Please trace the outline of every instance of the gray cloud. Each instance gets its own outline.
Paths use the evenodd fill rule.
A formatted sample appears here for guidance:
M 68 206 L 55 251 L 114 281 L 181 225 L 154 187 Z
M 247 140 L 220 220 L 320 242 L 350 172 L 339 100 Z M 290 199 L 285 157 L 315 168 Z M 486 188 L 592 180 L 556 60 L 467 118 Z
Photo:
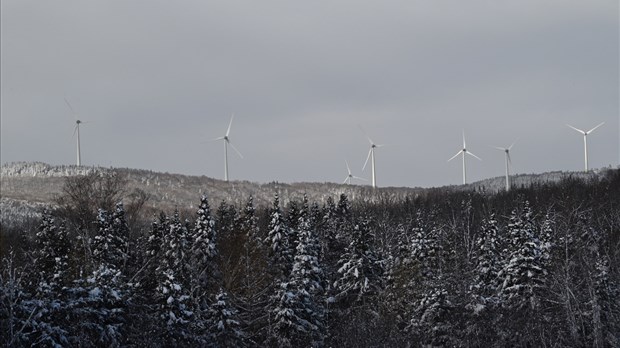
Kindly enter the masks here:
M 231 137 L 246 159 L 230 157 L 231 178 L 255 181 L 342 181 L 346 174 L 345 157 L 359 176 L 369 145 L 357 127 L 361 123 L 376 142 L 390 144 L 377 152 L 378 185 L 431 186 L 460 183 L 460 164 L 445 161 L 459 149 L 461 130 L 465 129 L 470 149 L 485 161 L 469 165 L 470 180 L 502 175 L 502 154 L 488 145 L 506 146 L 519 137 L 513 153 L 515 171 L 523 173 L 556 170 L 578 170 L 582 167 L 581 138 L 564 123 L 587 129 L 605 120 L 606 124 L 590 138 L 591 164 L 596 167 L 619 164 L 618 2 L 604 0 L 583 2 L 549 1 L 492 2 L 482 1 L 287 2 L 191 1 L 176 3 L 157 1 L 46 2 L 6 0 L 2 6 L 2 162 L 32 160 L 66 164 L 75 162 L 72 118 L 62 98 L 68 97 L 80 118 L 93 122 L 82 127 L 83 162 L 89 164 L 121 166 L 223 177 L 223 144 L 204 141 L 224 134 L 231 112 L 236 114 Z

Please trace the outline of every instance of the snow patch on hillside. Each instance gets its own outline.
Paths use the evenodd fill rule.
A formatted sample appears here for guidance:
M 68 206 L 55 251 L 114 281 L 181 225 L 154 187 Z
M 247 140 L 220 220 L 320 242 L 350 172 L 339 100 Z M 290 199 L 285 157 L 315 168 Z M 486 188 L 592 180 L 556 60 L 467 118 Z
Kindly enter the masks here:
M 106 169 L 99 167 L 91 167 L 71 165 L 51 165 L 40 162 L 13 162 L 2 165 L 0 169 L 0 176 L 5 177 L 61 177 L 82 175 L 86 175 L 95 172 L 99 172 L 106 171 Z
M 17 200 L 5 198 L 0 198 L 0 223 L 3 228 L 15 228 L 26 225 L 27 222 L 35 220 L 40 220 L 44 209 L 52 207 L 51 205 L 44 203 L 37 203 L 20 200 Z

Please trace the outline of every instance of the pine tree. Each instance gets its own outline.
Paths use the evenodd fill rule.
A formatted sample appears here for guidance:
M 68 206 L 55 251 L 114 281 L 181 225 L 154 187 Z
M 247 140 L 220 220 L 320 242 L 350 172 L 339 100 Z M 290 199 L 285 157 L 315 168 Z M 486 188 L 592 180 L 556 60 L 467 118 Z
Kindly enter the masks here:
M 529 307 L 535 310 L 540 304 L 540 292 L 543 286 L 547 271 L 544 267 L 543 250 L 533 218 L 533 213 L 527 201 L 525 201 L 521 214 L 513 210 L 508 227 L 508 232 L 511 239 L 509 258 L 500 274 L 503 283 L 501 287 L 501 293 L 510 308 L 520 308 Z
M 158 307 L 157 312 L 160 319 L 164 325 L 164 331 L 161 333 L 166 344 L 175 345 L 188 345 L 193 339 L 191 320 L 194 316 L 194 309 L 190 294 L 190 285 L 187 272 L 189 247 L 188 238 L 188 231 L 180 219 L 178 211 L 175 212 L 171 220 L 168 233 L 164 236 L 163 253 L 160 264 L 157 270 L 158 282 L 155 299 Z
M 71 333 L 72 345 L 76 344 L 81 341 L 87 340 L 111 347 L 120 347 L 123 342 L 127 312 L 128 300 L 131 296 L 131 289 L 126 282 L 126 276 L 123 272 L 127 258 L 127 250 L 129 234 L 122 203 L 118 203 L 112 216 L 102 209 L 98 211 L 97 222 L 98 230 L 93 243 L 93 254 L 94 268 L 92 274 L 85 279 L 78 280 L 75 286 L 69 289 L 69 297 L 66 316 L 71 324 Z
M 58 289 L 57 287 L 46 293 L 39 291 L 38 296 L 29 291 L 27 281 L 30 271 L 16 266 L 15 253 L 11 249 L 8 254 L 2 256 L 0 274 L 0 345 L 10 347 L 45 346 L 57 347 L 69 344 L 67 331 L 63 328 L 62 323 L 57 316 L 63 306 L 64 302 L 53 297 Z M 50 290 L 50 286 L 45 289 Z
M 288 237 L 289 244 L 292 250 L 296 250 L 297 245 L 299 241 L 299 235 L 298 226 L 301 214 L 303 210 L 298 207 L 298 203 L 295 201 L 290 201 L 288 207 L 287 221 L 288 231 L 289 239 Z
M 201 198 L 201 202 L 197 213 L 197 217 L 192 237 L 191 255 L 192 261 L 192 279 L 196 282 L 195 285 L 204 291 L 214 284 L 208 284 L 214 279 L 216 279 L 218 271 L 215 259 L 217 257 L 216 234 L 215 222 L 210 213 L 210 209 L 207 196 L 203 195 Z
M 620 289 L 610 276 L 610 270 L 608 258 L 599 256 L 595 265 L 595 272 L 594 295 L 590 303 L 592 310 L 593 340 L 594 346 L 601 347 L 605 346 L 614 347 L 620 345 L 620 304 L 617 302 L 620 297 Z
M 489 217 L 482 222 L 481 232 L 479 237 L 476 241 L 477 251 L 477 257 L 474 272 L 474 281 L 471 290 L 476 306 L 484 306 L 488 303 L 493 303 L 497 302 L 496 294 L 500 285 L 499 280 L 499 274 L 502 268 L 501 263 L 498 235 L 498 223 L 493 212 Z M 475 307 L 474 310 L 480 310 L 480 307 Z
M 334 283 L 334 287 L 338 292 L 337 298 L 346 299 L 353 302 L 363 302 L 367 296 L 377 295 L 383 287 L 382 282 L 382 278 L 384 271 L 380 260 L 372 248 L 373 240 L 373 236 L 368 218 L 364 218 L 356 224 L 354 228 L 351 242 L 337 264 L 341 267 L 337 270 L 341 277 Z
M 38 279 L 39 291 L 55 293 L 55 297 L 59 297 L 62 287 L 69 284 L 70 269 L 69 268 L 69 256 L 71 248 L 68 234 L 63 222 L 57 227 L 54 217 L 47 211 L 43 213 L 41 224 L 36 235 L 36 240 L 37 248 L 34 253 L 35 263 L 35 267 L 39 272 Z
M 209 318 L 207 322 L 207 330 L 209 334 L 208 347 L 244 347 L 248 346 L 248 340 L 245 333 L 242 329 L 242 325 L 238 317 L 238 311 L 235 307 L 231 306 L 227 293 L 221 289 L 216 296 L 209 310 Z
M 324 306 L 323 296 L 324 290 L 322 283 L 323 272 L 318 259 L 319 245 L 308 221 L 307 214 L 302 212 L 299 219 L 299 240 L 289 281 L 282 281 L 276 295 L 276 305 L 272 313 L 274 319 L 273 332 L 271 342 L 283 347 L 309 346 L 322 345 L 324 338 L 323 334 Z
M 270 219 L 268 227 L 268 234 L 265 242 L 269 247 L 269 268 L 273 275 L 274 279 L 278 280 L 278 283 L 290 274 L 293 256 L 289 242 L 289 237 L 288 230 L 283 218 L 279 203 L 279 196 L 276 192 L 274 199 L 270 215 Z
M 453 316 L 455 307 L 447 288 L 449 284 L 447 271 L 445 265 L 449 256 L 444 247 L 447 238 L 444 231 L 436 224 L 433 212 L 424 217 L 419 210 L 416 217 L 416 226 L 412 229 L 413 235 L 411 239 L 411 252 L 412 266 L 418 268 L 418 277 L 413 278 L 409 285 L 411 293 L 416 294 L 412 305 L 412 311 L 409 329 L 420 342 L 433 346 L 448 346 L 459 345 L 455 337 L 455 328 L 450 320 Z
M 94 239 L 93 255 L 95 263 L 95 267 L 102 263 L 113 267 L 118 270 L 123 270 L 127 259 L 129 231 L 125 217 L 125 211 L 122 203 L 116 204 L 115 212 L 110 216 L 105 210 L 99 209 L 97 220 L 98 228 L 98 232 Z
M 162 249 L 164 241 L 164 237 L 170 229 L 170 222 L 167 216 L 161 211 L 157 220 L 152 222 L 146 241 L 144 261 L 146 263 L 144 273 L 142 277 L 140 277 L 140 283 L 139 287 L 144 291 L 141 295 L 145 298 L 150 298 L 158 284 L 157 280 L 158 276 L 157 270 L 160 266 L 160 261 L 164 251 Z
M 297 302 L 296 315 L 302 319 L 301 326 L 305 328 L 305 336 L 300 340 L 306 344 L 322 344 L 323 340 L 323 318 L 324 314 L 323 297 L 324 293 L 323 282 L 323 271 L 318 259 L 319 245 L 314 232 L 311 228 L 306 209 L 300 214 L 299 231 L 299 243 L 297 248 L 293 266 L 291 273 L 291 285 L 295 292 Z

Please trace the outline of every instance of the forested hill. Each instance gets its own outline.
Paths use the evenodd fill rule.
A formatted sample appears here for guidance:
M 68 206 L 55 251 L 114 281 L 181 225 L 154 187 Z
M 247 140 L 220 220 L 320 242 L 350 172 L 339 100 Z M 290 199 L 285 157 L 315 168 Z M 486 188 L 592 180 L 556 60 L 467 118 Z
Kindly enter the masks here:
M 197 199 L 202 193 L 208 192 L 212 203 L 224 200 L 241 204 L 252 194 L 258 207 L 270 204 L 274 192 L 278 192 L 284 202 L 301 198 L 305 193 L 311 201 L 324 202 L 327 198 L 345 194 L 352 200 L 379 200 L 383 199 L 398 200 L 424 194 L 436 190 L 460 190 L 469 191 L 474 190 L 495 193 L 504 189 L 504 177 L 496 177 L 465 185 L 455 185 L 432 189 L 397 187 L 379 188 L 375 190 L 366 185 L 345 185 L 333 183 L 270 183 L 262 184 L 245 181 L 231 181 L 230 183 L 204 176 L 191 176 L 178 174 L 162 173 L 138 169 L 65 166 L 55 166 L 37 162 L 17 162 L 3 165 L 0 170 L 0 195 L 4 201 L 3 206 L 9 209 L 11 205 L 30 204 L 54 204 L 57 197 L 61 194 L 66 177 L 113 172 L 127 180 L 125 190 L 129 192 L 138 190 L 148 195 L 147 205 L 160 210 L 168 210 L 176 207 L 193 209 Z M 512 176 L 513 186 L 521 188 L 559 181 L 566 178 L 582 178 L 588 180 L 596 180 L 607 170 L 588 172 L 552 172 L 540 174 L 518 174 Z
M 487 190 L 427 189 L 416 195 L 351 197 L 341 193 L 322 200 L 290 196 L 286 204 L 273 190 L 262 207 L 249 196 L 239 205 L 237 199 L 214 199 L 208 188 L 194 193 L 193 210 L 173 204 L 156 217 L 146 213 L 116 171 L 65 178 L 56 208 L 20 225 L 0 229 L 2 260 L 0 275 L 0 344 L 10 346 L 282 347 L 619 347 L 620 339 L 620 170 L 609 170 L 584 177 L 577 175 L 515 187 L 512 191 L 492 193 Z

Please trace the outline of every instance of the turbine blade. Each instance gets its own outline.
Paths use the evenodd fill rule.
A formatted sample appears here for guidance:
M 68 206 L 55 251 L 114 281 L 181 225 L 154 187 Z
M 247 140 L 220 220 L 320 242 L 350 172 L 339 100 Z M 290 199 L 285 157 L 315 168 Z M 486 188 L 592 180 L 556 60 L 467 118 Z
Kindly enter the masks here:
M 483 160 L 477 156 L 469 151 L 464 152 L 476 158 L 481 161 Z
M 493 148 L 503 151 L 504 151 L 508 150 L 505 148 L 493 146 Z
M 508 150 L 511 150 L 513 146 L 517 143 L 518 139 L 514 141 L 508 148 Z
M 454 156 L 450 158 L 447 162 L 449 162 L 458 156 L 463 152 L 463 150 L 459 150 Z
M 509 152 L 505 153 L 507 154 L 508 161 L 511 166 L 512 166 L 512 164 L 510 154 Z
M 466 146 L 466 143 L 464 129 L 462 133 L 463 139 L 463 147 L 465 150 Z
M 65 98 L 63 98 L 65 102 L 71 111 L 74 118 L 75 118 L 75 112 L 68 100 Z
M 76 124 L 76 126 L 74 128 L 73 136 L 75 136 L 78 128 L 80 126 Z
M 346 165 L 347 169 L 349 175 L 351 175 L 351 171 L 347 160 L 345 160 Z
M 234 112 L 231 116 L 231 117 L 228 128 L 226 134 L 226 136 L 230 136 L 229 135 L 231 129 L 231 127 L 233 120 L 234 116 Z
M 372 150 L 372 146 L 368 153 L 368 155 L 362 169 L 363 172 L 370 158 Z
M 596 129 L 603 125 L 605 122 L 603 122 L 601 123 L 587 132 L 588 134 L 591 133 Z
M 375 145 L 376 149 L 377 148 L 383 147 L 389 145 L 387 144 L 378 144 L 380 145 Z
M 352 176 L 352 178 L 365 181 L 369 181 L 367 179 L 355 176 Z
M 346 184 L 349 178 L 349 176 L 347 176 L 343 182 L 343 184 Z
M 370 145 L 374 145 L 374 142 L 372 140 L 365 131 L 362 127 L 363 126 L 359 125 L 358 126 L 362 132 L 366 137 L 370 144 Z
M 222 137 L 214 138 L 209 140 L 210 142 L 217 141 L 225 139 L 225 138 L 223 135 Z
M 576 131 L 582 133 L 580 134 L 586 135 L 586 132 L 577 128 L 574 127 L 570 125 L 566 124 L 569 127 L 575 130 Z
M 233 149 L 240 157 L 241 158 L 243 159 L 244 158 L 243 156 L 235 146 L 229 141 L 227 141 L 228 143 Z

